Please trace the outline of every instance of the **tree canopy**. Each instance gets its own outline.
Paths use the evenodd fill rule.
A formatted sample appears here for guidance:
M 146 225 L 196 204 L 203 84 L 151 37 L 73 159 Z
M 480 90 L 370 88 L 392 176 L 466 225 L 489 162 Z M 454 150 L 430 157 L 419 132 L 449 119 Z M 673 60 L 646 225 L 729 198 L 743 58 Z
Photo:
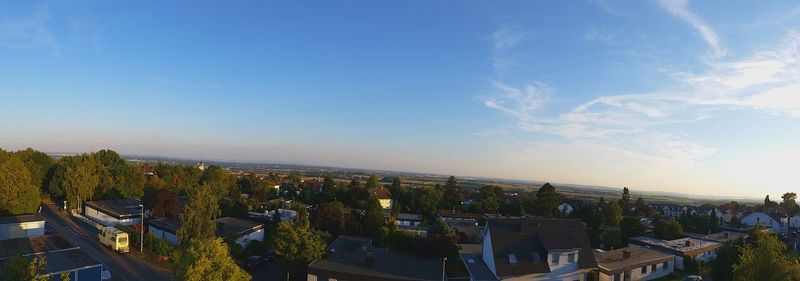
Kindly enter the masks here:
M 179 280 L 192 281 L 247 281 L 251 280 L 251 276 L 236 264 L 231 257 L 227 246 L 221 238 L 212 238 L 193 239 L 180 255 L 176 263 L 175 272 Z
M 177 234 L 179 241 L 182 245 L 193 240 L 208 239 L 214 237 L 215 229 L 215 225 L 212 220 L 217 217 L 219 210 L 218 201 L 208 185 L 203 185 L 191 195 L 184 209 L 184 214 L 181 226 Z

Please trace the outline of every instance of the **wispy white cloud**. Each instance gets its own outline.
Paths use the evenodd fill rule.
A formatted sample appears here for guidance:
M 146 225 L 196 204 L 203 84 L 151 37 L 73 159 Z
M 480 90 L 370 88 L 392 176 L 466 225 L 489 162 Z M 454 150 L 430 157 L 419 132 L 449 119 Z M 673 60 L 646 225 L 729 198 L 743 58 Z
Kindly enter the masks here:
M 492 44 L 492 61 L 495 72 L 498 75 L 502 75 L 517 65 L 513 60 L 513 49 L 522 42 L 527 39 L 528 34 L 512 27 L 505 26 L 500 28 L 493 32 L 489 38 Z
M 482 97 L 486 106 L 514 117 L 516 130 L 554 136 L 564 140 L 575 146 L 609 152 L 614 151 L 626 151 L 625 155 L 630 161 L 644 159 L 689 166 L 698 164 L 707 157 L 716 153 L 716 149 L 697 142 L 689 136 L 664 130 L 662 125 L 698 122 L 713 117 L 718 111 L 748 108 L 768 113 L 800 118 L 800 33 L 788 32 L 786 38 L 772 48 L 742 59 L 706 62 L 706 70 L 699 72 L 673 71 L 669 73 L 685 89 L 672 91 L 602 96 L 577 105 L 559 114 L 542 114 L 550 98 L 557 92 L 554 88 L 540 82 L 516 86 L 501 82 L 492 81 L 496 94 Z
M 48 6 L 44 6 L 28 18 L 12 20 L 7 20 L 0 22 L 0 47 L 16 49 L 25 49 L 40 48 L 48 50 L 55 55 L 60 55 L 60 47 L 52 33 L 46 26 L 49 16 L 49 10 Z
M 688 6 L 688 0 L 659 0 L 659 6 L 674 16 L 683 20 L 692 25 L 709 46 L 711 48 L 712 54 L 716 57 L 726 56 L 727 52 L 716 33 L 707 23 L 692 12 Z

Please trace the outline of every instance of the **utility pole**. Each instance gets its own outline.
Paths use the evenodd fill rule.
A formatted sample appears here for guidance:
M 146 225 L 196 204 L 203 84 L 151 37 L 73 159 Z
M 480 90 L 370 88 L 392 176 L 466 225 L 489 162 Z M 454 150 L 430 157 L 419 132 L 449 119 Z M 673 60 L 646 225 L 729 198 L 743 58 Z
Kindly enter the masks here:
M 140 204 L 141 211 L 140 226 L 140 252 L 143 252 L 143 239 L 144 221 L 143 206 L 144 205 Z
M 447 257 L 443 257 L 442 260 L 442 281 L 446 281 L 446 276 L 445 269 L 446 265 Z

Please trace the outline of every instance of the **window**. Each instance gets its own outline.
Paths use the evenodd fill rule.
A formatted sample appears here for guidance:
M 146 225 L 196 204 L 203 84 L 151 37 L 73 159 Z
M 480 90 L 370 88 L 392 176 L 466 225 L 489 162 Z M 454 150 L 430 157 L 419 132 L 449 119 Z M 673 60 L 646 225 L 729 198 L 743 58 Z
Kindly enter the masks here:
M 621 281 L 621 273 L 618 273 L 614 275 L 614 281 Z
M 651 264 L 651 268 L 650 270 L 651 272 L 655 272 L 657 269 L 657 264 L 653 264 L 652 266 Z
M 663 269 L 666 270 L 667 270 L 669 266 L 669 262 L 667 261 L 668 262 L 664 262 L 663 265 Z
M 568 262 L 571 263 L 575 262 L 575 255 L 574 253 L 570 253 L 569 255 L 568 253 Z
M 647 266 L 643 266 L 641 269 L 641 274 L 646 274 L 647 272 Z
M 551 263 L 554 264 L 558 264 L 559 262 L 559 255 L 557 254 L 553 254 L 551 258 Z
M 509 263 L 511 264 L 515 264 L 517 263 L 517 259 L 515 254 L 510 254 L 508 255 Z

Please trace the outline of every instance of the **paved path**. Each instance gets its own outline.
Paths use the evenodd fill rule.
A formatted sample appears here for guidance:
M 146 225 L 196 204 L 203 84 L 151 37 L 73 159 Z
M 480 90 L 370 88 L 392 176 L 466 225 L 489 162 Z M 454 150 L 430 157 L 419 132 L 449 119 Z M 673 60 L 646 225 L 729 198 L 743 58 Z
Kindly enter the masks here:
M 54 204 L 46 204 L 42 209 L 42 214 L 45 218 L 48 224 L 52 226 L 56 232 L 61 234 L 74 244 L 78 246 L 85 252 L 103 264 L 106 269 L 111 271 L 112 280 L 134 281 L 137 280 L 154 281 L 167 280 L 175 280 L 174 275 L 169 271 L 155 267 L 140 260 L 132 256 L 137 254 L 138 246 L 131 245 L 131 253 L 121 254 L 110 250 L 104 247 L 97 242 L 97 229 L 83 222 L 73 218 L 62 216 Z

